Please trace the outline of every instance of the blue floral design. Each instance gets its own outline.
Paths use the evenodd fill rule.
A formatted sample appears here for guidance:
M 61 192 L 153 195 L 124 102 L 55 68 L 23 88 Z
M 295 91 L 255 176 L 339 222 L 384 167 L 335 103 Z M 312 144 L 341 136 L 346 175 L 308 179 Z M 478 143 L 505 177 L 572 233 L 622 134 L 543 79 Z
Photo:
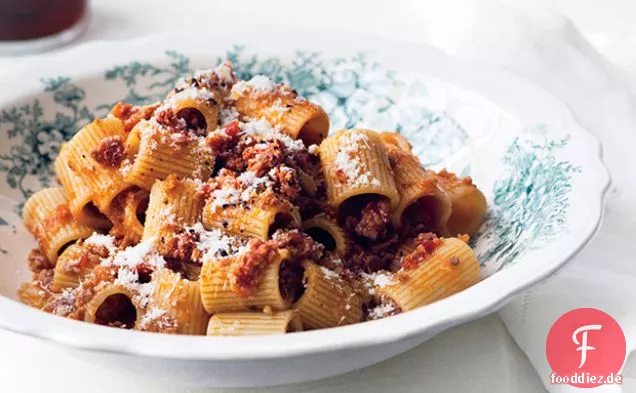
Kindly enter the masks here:
M 569 202 L 572 175 L 582 170 L 567 161 L 558 161 L 554 153 L 568 144 L 569 136 L 561 140 L 553 141 L 544 140 L 542 144 L 517 138 L 508 148 L 502 160 L 508 169 L 507 177 L 494 183 L 494 205 L 489 215 L 485 226 L 486 230 L 479 238 L 491 241 L 487 250 L 478 256 L 482 266 L 495 262 L 499 270 L 514 261 L 533 246 L 546 243 L 555 237 L 564 225 Z
M 50 118 L 45 115 L 41 102 L 37 99 L 28 104 L 3 110 L 0 114 L 0 129 L 4 128 L 9 141 L 17 141 L 9 147 L 7 152 L 0 154 L 0 172 L 6 173 L 6 180 L 9 187 L 19 190 L 24 200 L 33 192 L 29 180 L 35 179 L 35 189 L 50 185 L 54 175 L 52 165 L 62 142 L 69 139 L 84 124 L 92 120 L 93 116 L 90 110 L 82 104 L 85 98 L 84 90 L 72 83 L 69 78 L 43 79 L 44 91 L 52 94 L 54 102 L 58 105 L 59 110 Z

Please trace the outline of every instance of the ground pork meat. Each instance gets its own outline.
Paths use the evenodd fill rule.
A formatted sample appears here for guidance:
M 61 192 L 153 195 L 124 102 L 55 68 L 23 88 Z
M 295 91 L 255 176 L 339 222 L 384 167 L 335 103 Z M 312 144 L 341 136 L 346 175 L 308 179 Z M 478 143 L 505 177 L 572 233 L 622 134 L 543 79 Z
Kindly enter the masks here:
M 54 274 L 54 270 L 52 269 L 45 269 L 40 271 L 37 275 L 36 280 L 41 287 L 46 291 L 51 291 L 51 286 L 53 279 Z
M 387 269 L 392 259 L 387 256 L 380 256 L 367 251 L 361 246 L 356 244 L 352 248 L 349 254 L 345 260 L 345 264 L 347 268 L 355 272 L 363 271 L 370 273 L 385 269 Z
M 297 170 L 284 166 L 282 167 L 273 168 L 269 173 L 269 177 L 273 180 L 274 184 L 273 188 L 275 192 L 286 197 L 289 201 L 295 202 L 301 191 L 301 186 L 298 177 Z
M 91 245 L 82 245 L 75 243 L 67 248 L 64 252 L 64 256 L 65 262 L 62 267 L 62 271 L 68 274 L 80 274 L 81 271 L 87 269 L 91 269 L 100 263 L 102 258 L 108 256 L 108 250 L 104 246 L 89 244 Z
M 272 169 L 281 165 L 284 159 L 286 150 L 281 141 L 277 140 L 273 140 L 273 141 L 261 142 L 248 147 L 243 151 L 242 156 L 243 160 L 247 163 L 247 169 L 255 173 L 256 176 L 261 177 L 266 175 Z
M 154 271 L 154 267 L 150 265 L 150 264 L 146 262 L 141 262 L 143 263 L 139 263 L 134 267 L 138 275 L 138 282 L 142 284 L 150 282 L 152 274 Z M 168 260 L 166 260 L 166 266 L 169 266 Z
M 296 229 L 290 230 L 279 230 L 274 233 L 272 237 L 273 242 L 280 248 L 290 250 L 292 259 L 301 261 L 307 259 L 314 261 L 317 261 L 321 259 L 324 253 L 324 246 L 316 242 L 310 237 L 304 233 Z
M 185 232 L 179 233 L 169 237 L 159 247 L 159 252 L 167 259 L 165 260 L 172 259 L 182 262 L 180 263 L 192 262 L 193 254 L 196 248 L 196 245 L 199 240 L 199 234 L 186 231 Z
M 429 258 L 437 247 L 441 244 L 441 240 L 433 233 L 423 233 L 418 235 L 415 241 L 417 245 L 413 251 L 403 257 L 401 267 L 405 270 L 409 270 L 414 269 Z
M 317 164 L 319 164 L 319 160 L 317 157 L 310 154 L 304 150 L 294 150 L 292 151 L 288 151 L 285 157 L 285 163 L 291 167 L 300 169 L 308 173 L 312 173 L 316 172 L 316 168 L 321 169 Z
M 141 120 L 149 120 L 152 116 L 154 112 L 159 105 L 159 103 L 146 106 L 135 106 L 123 102 L 119 102 L 111 109 L 111 114 L 121 120 L 124 124 L 125 131 L 128 132 Z
M 174 132 L 188 132 L 188 126 L 186 122 L 183 118 L 178 117 L 171 108 L 163 108 L 155 115 L 155 119 L 157 123 L 166 128 Z
M 377 240 L 386 237 L 388 230 L 388 225 L 390 221 L 390 203 L 388 199 L 384 199 L 372 200 L 366 203 L 359 213 L 346 216 L 344 224 L 345 229 L 362 237 L 373 240 Z
M 194 108 L 183 108 L 176 113 L 176 117 L 184 120 L 188 129 L 194 131 L 198 136 L 205 135 L 207 128 L 207 124 L 206 120 L 204 116 L 198 109 Z
M 125 157 L 124 139 L 120 136 L 105 137 L 96 148 L 91 153 L 91 157 L 103 166 L 107 167 L 118 168 L 121 164 Z
M 297 300 L 302 292 L 302 281 L 304 272 L 299 260 L 286 260 L 281 265 L 279 275 L 279 290 L 282 296 L 285 300 L 290 298 L 294 301 Z
M 228 149 L 228 145 L 232 144 L 236 144 L 238 141 L 238 136 L 241 131 L 240 129 L 238 120 L 229 122 L 225 125 L 222 132 L 216 132 L 212 133 L 206 138 L 206 142 L 213 151 L 217 155 Z
M 28 264 L 29 268 L 32 273 L 37 274 L 43 270 L 51 267 L 52 265 L 48 260 L 42 253 L 39 248 L 35 248 L 30 251 L 28 257 Z
M 212 150 L 215 156 L 215 167 L 214 174 L 218 173 L 223 168 L 229 169 L 234 171 L 241 172 L 245 170 L 247 166 L 243 159 L 242 154 L 246 147 L 250 145 L 246 143 L 245 139 L 238 138 L 241 132 L 238 120 L 227 123 L 221 132 L 216 132 L 212 133 L 206 137 L 206 143 Z
M 207 124 L 204 116 L 199 110 L 192 108 L 188 108 L 182 109 L 175 113 L 171 108 L 163 108 L 155 114 L 155 120 L 159 124 L 172 132 L 171 137 L 171 141 L 176 144 L 187 143 L 193 140 L 197 137 L 206 135 L 207 129 Z
M 328 208 L 327 203 L 312 197 L 308 197 L 303 195 L 299 195 L 294 201 L 295 205 L 299 208 L 302 219 L 307 219 L 316 215 L 324 211 Z
M 240 296 L 248 296 L 254 293 L 263 271 L 274 259 L 278 254 L 278 247 L 272 242 L 268 242 L 255 239 L 248 244 L 248 250 L 243 257 L 238 259 L 231 269 L 230 276 L 232 279 L 232 289 Z
M 419 233 L 431 231 L 435 229 L 435 225 L 433 217 L 430 210 L 425 207 L 420 203 L 415 203 L 404 211 L 402 218 L 402 222 L 401 235 L 407 238 L 415 236 Z

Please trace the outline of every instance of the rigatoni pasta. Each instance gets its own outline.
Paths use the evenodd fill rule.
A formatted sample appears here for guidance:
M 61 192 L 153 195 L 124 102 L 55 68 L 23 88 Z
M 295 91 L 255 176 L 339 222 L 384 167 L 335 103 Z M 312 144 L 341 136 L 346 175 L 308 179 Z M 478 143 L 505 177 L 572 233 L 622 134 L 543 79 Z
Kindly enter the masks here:
M 90 236 L 93 232 L 93 228 L 79 223 L 70 211 L 66 192 L 61 188 L 50 188 L 39 191 L 28 199 L 23 210 L 23 218 L 25 226 L 35 237 L 42 252 L 53 266 L 64 247 L 76 241 Z
M 395 175 L 395 184 L 401 200 L 392 214 L 392 222 L 394 227 L 404 235 L 411 236 L 422 231 L 439 233 L 447 236 L 449 232 L 447 227 L 452 208 L 451 200 L 444 190 L 439 186 L 437 176 L 434 172 L 425 170 L 420 164 L 415 156 L 399 148 L 392 147 L 388 149 L 389 160 Z
M 275 310 L 284 310 L 289 308 L 300 283 L 284 282 L 285 269 L 289 267 L 288 251 L 278 249 L 254 240 L 251 244 L 251 251 L 233 257 L 205 262 L 202 269 L 200 278 L 201 294 L 204 307 L 210 313 L 248 310 L 252 308 L 259 308 L 270 307 Z M 248 269 L 254 263 L 261 265 L 261 269 Z M 245 290 L 245 281 L 251 286 L 251 291 Z M 261 258 L 254 262 L 253 258 Z
M 328 194 L 328 202 L 334 207 L 340 207 L 347 199 L 365 195 L 373 195 L 386 198 L 390 201 L 391 206 L 395 207 L 399 202 L 399 196 L 395 186 L 394 176 L 383 144 L 377 132 L 366 130 L 341 130 L 325 140 L 320 147 L 320 156 L 327 186 Z
M 208 324 L 207 331 L 207 336 L 244 336 L 263 335 L 282 334 L 301 331 L 303 330 L 302 323 L 298 313 L 292 310 L 276 312 L 249 312 L 217 313 L 211 317 Z
M 390 300 L 398 306 L 401 311 L 408 311 L 442 299 L 476 284 L 480 279 L 479 263 L 472 249 L 462 240 L 454 238 L 444 239 L 425 239 L 409 254 L 404 257 L 412 259 L 403 263 L 400 269 L 394 274 L 392 283 L 379 289 L 380 295 Z
M 208 147 L 197 138 L 192 138 L 187 134 L 172 136 L 176 135 L 164 126 L 151 120 L 141 122 L 135 127 L 139 127 L 139 134 L 138 151 L 129 152 L 130 158 L 123 169 L 125 182 L 150 190 L 155 180 L 166 179 L 170 174 L 182 177 L 190 177 L 207 181 L 214 166 L 214 159 Z M 131 142 L 129 146 L 135 146 Z
M 209 199 L 203 211 L 203 223 L 206 228 L 222 230 L 241 236 L 254 237 L 261 239 L 267 239 L 275 230 L 283 228 L 298 228 L 301 224 L 301 218 L 298 209 L 288 201 L 272 193 L 263 193 L 250 204 L 234 203 L 221 203 L 215 198 Z
M 177 334 L 200 335 L 205 333 L 209 316 L 202 305 L 199 284 L 182 277 L 179 273 L 174 272 L 169 269 L 161 269 L 154 273 L 152 279 L 154 283 L 151 296 L 151 301 L 153 309 L 164 310 L 169 315 L 175 326 Z M 154 322 L 149 320 L 143 330 L 154 330 L 147 326 Z M 160 326 L 153 329 L 160 330 Z M 151 309 L 148 313 L 153 313 Z
M 85 126 L 68 142 L 61 147 L 60 153 L 55 162 L 56 173 L 69 196 L 69 207 L 74 216 L 83 224 L 104 227 L 109 226 L 103 218 L 110 208 L 111 202 L 122 192 L 131 186 L 124 179 L 119 170 L 124 158 L 124 144 L 126 135 L 122 121 L 114 116 L 110 116 L 103 119 L 98 119 Z M 99 212 L 94 211 L 95 206 Z
M 23 207 L 24 224 L 39 242 L 27 260 L 34 277 L 17 291 L 22 302 L 56 315 L 110 327 L 160 333 L 217 336 L 245 336 L 279 334 L 336 327 L 387 317 L 435 302 L 463 290 L 479 281 L 479 262 L 467 242 L 484 220 L 486 199 L 469 178 L 461 179 L 447 171 L 436 172 L 422 167 L 406 138 L 397 132 L 380 132 L 359 128 L 340 130 L 328 136 L 329 120 L 324 110 L 286 86 L 261 75 L 238 82 L 229 62 L 182 79 L 162 101 L 144 106 L 117 103 L 108 116 L 86 125 L 62 148 L 54 165 L 62 186 L 36 192 Z
M 447 222 L 447 226 L 449 233 L 454 235 L 461 234 L 465 234 L 472 235 L 476 233 L 483 222 L 486 214 L 487 203 L 484 195 L 472 182 L 472 178 L 459 178 L 455 175 L 446 171 L 442 171 L 438 175 L 441 187 L 449 197 L 452 206 L 450 215 Z
M 304 262 L 304 273 L 305 291 L 294 305 L 294 309 L 298 310 L 304 325 L 305 329 L 318 329 L 346 325 L 362 321 L 362 299 L 353 286 L 337 273 L 323 266 L 319 266 L 309 261 Z
M 187 179 L 178 179 L 176 176 L 172 175 L 165 180 L 161 181 L 156 181 L 151 188 L 150 196 L 145 216 L 145 223 L 143 229 L 143 239 L 147 239 L 153 237 L 165 238 L 176 232 L 186 226 L 190 226 L 201 221 L 201 217 L 204 200 L 203 195 L 199 190 L 197 185 L 193 180 Z
M 304 99 L 300 99 L 295 92 L 286 86 L 278 84 L 262 76 L 256 76 L 249 81 L 243 81 L 236 84 L 231 91 L 235 100 L 236 110 L 243 116 L 256 119 L 263 118 L 270 123 L 279 125 L 280 129 L 294 139 L 300 139 L 308 146 L 312 144 L 319 144 L 327 135 L 329 128 L 329 117 L 322 108 Z
M 316 241 L 324 246 L 327 251 L 331 251 L 340 256 L 345 256 L 349 253 L 351 246 L 351 240 L 340 225 L 336 221 L 323 213 L 315 216 L 307 220 L 303 221 L 302 226 L 303 231 Z

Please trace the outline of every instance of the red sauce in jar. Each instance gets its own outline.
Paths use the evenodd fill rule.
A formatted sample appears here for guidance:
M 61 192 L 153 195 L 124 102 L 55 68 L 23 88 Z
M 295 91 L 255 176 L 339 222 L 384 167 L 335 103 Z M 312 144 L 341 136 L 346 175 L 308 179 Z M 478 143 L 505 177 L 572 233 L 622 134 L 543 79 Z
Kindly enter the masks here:
M 0 41 L 14 41 L 34 39 L 53 35 L 68 29 L 79 22 L 86 11 L 87 5 L 87 0 L 0 0 Z

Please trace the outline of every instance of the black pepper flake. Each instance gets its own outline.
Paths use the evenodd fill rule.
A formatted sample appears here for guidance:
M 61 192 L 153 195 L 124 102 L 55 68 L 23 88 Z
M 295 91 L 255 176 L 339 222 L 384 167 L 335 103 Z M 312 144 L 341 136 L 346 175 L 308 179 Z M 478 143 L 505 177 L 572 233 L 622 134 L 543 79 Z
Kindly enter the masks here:
M 192 79 L 192 83 L 191 81 L 192 86 L 193 86 L 197 88 L 199 87 L 199 81 L 196 79 Z
M 210 98 L 207 100 L 209 105 L 216 105 L 214 106 L 218 105 L 217 101 L 214 98 Z
M 222 223 L 223 227 L 227 229 L 229 225 L 230 224 L 226 221 L 223 221 Z
M 185 89 L 182 87 L 175 87 L 174 90 L 175 93 L 179 93 L 183 91 Z
M 291 104 L 287 104 L 286 106 L 287 108 L 291 108 L 294 106 Z
M 219 254 L 221 257 L 225 257 L 229 255 L 228 254 L 226 250 L 222 249 L 220 251 L 219 249 Z
M 240 233 L 244 233 L 244 229 L 240 229 L 239 233 L 240 231 Z

